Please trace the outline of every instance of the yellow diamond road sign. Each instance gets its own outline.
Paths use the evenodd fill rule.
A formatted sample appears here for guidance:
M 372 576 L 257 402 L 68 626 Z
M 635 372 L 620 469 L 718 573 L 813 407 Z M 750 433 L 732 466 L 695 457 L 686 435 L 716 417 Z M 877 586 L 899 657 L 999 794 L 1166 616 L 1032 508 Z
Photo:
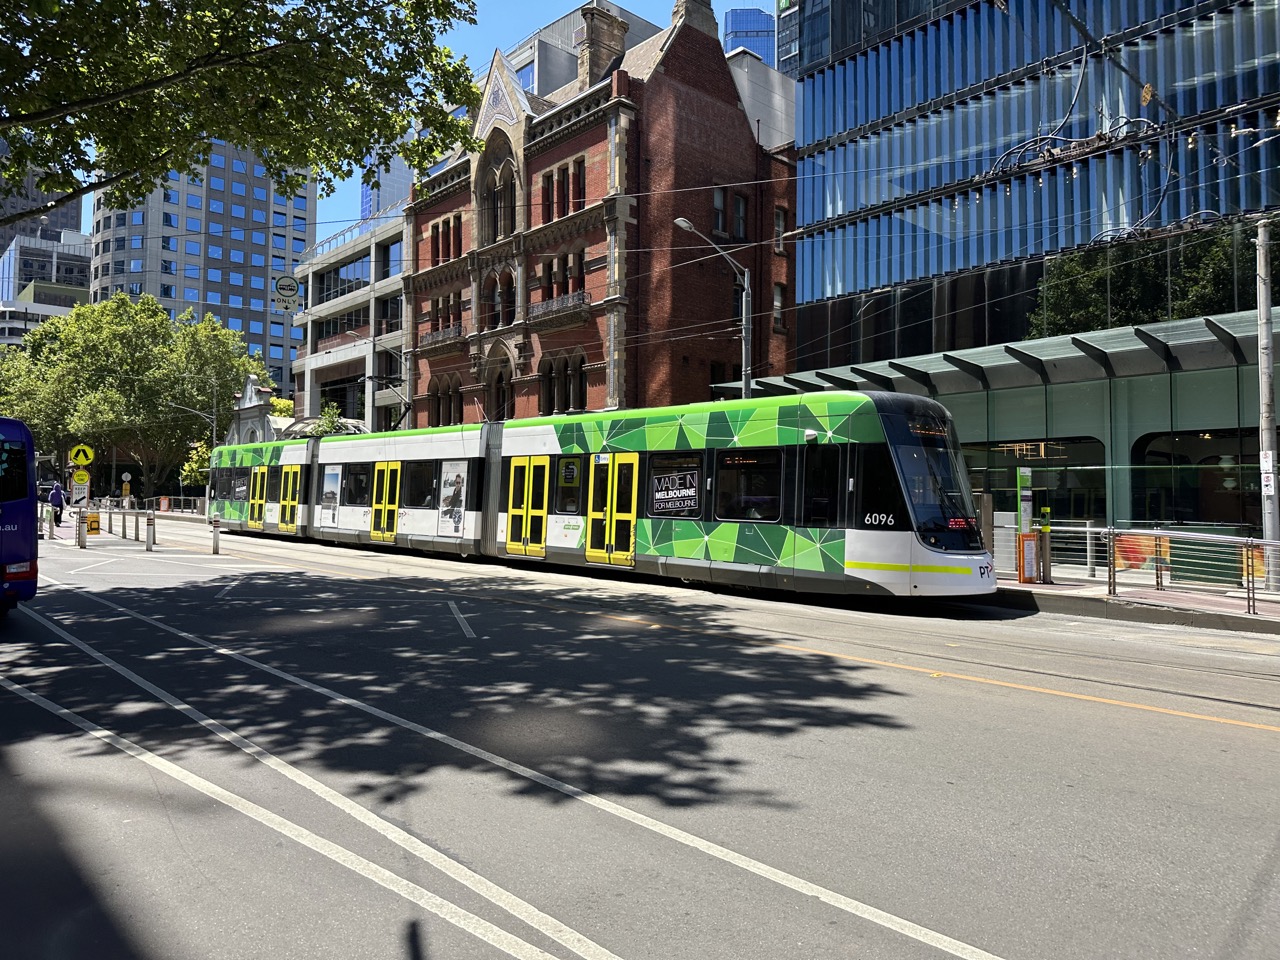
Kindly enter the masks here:
M 70 458 L 72 462 L 80 466 L 86 466 L 92 462 L 94 458 L 94 452 L 92 448 L 84 444 L 79 444 L 72 448 L 70 452 Z
M 73 472 L 72 477 L 74 483 L 83 485 L 88 483 L 91 478 L 87 470 L 79 469 Z

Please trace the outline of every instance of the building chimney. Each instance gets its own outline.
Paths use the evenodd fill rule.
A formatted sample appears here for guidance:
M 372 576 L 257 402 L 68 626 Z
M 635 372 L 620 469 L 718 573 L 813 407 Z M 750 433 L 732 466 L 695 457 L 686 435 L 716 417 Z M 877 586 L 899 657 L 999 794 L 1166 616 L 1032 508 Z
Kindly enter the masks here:
M 685 21 L 692 27 L 719 39 L 719 29 L 710 0 L 675 0 L 672 17 L 673 26 Z
M 608 66 L 624 52 L 624 40 L 628 27 L 627 22 L 599 7 L 587 6 L 580 11 L 585 25 L 575 32 L 578 43 L 578 91 L 584 91 L 602 79 Z

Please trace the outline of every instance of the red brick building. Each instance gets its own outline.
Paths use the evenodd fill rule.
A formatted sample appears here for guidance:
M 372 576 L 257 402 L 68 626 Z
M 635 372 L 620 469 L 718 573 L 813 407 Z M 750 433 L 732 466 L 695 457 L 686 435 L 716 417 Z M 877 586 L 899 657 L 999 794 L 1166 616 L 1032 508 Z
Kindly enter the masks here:
M 710 400 L 713 384 L 740 378 L 741 291 L 737 271 L 699 237 L 674 226 L 684 216 L 750 272 L 753 299 L 752 365 L 754 377 L 787 373 L 792 355 L 793 258 L 781 235 L 794 226 L 794 159 L 791 147 L 764 150 L 719 42 L 714 16 L 707 0 L 677 0 L 670 28 L 622 53 L 626 24 L 601 8 L 583 7 L 577 80 L 544 99 L 525 92 L 501 53 L 492 60 L 474 130 L 484 150 L 458 156 L 417 187 L 409 208 L 414 260 L 405 291 L 415 330 L 414 425 L 423 426 L 546 415 L 584 409 L 631 408 Z

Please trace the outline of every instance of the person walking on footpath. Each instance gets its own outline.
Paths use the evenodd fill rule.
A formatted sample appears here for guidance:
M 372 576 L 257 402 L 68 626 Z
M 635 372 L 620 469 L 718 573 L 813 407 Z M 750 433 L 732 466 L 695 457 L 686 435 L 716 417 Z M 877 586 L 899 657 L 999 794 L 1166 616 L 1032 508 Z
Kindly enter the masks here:
M 62 523 L 62 515 L 66 500 L 65 494 L 59 482 L 55 481 L 48 495 L 48 502 L 53 507 L 55 525 L 60 526 Z

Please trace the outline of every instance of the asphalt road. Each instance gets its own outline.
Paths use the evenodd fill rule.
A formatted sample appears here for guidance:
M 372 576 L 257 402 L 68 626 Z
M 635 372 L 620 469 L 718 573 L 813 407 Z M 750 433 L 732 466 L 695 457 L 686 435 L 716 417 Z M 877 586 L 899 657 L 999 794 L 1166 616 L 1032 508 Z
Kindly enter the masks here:
M 909 603 L 852 606 L 848 601 L 714 592 L 649 581 L 224 536 L 215 558 L 204 527 L 162 522 L 157 552 L 104 536 L 82 551 L 64 541 L 43 545 L 39 599 L 0 624 L 0 956 L 7 958 L 310 958 L 695 960 L 1233 958 L 1274 958 L 1280 938 L 1280 645 L 1275 638 Z

